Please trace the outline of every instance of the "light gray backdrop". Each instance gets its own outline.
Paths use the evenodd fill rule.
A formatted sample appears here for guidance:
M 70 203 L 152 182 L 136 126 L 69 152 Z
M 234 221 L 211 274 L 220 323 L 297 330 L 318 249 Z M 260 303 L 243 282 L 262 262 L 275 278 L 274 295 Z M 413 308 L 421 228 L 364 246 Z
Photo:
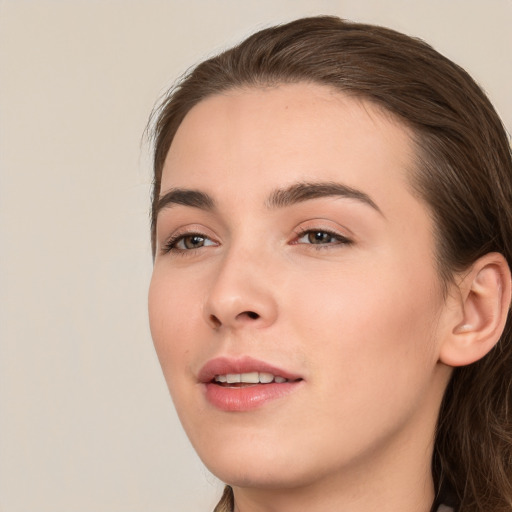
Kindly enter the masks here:
M 0 512 L 194 512 L 211 510 L 221 486 L 201 467 L 175 417 L 150 339 L 146 309 L 146 292 L 151 270 L 148 229 L 150 171 L 147 150 L 140 147 L 142 133 L 154 101 L 179 74 L 204 57 L 235 42 L 256 29 L 300 16 L 324 13 L 386 25 L 423 38 L 468 69 L 486 89 L 510 129 L 512 125 L 512 0 L 209 0 L 31 0 L 0 0 L 0 302 Z

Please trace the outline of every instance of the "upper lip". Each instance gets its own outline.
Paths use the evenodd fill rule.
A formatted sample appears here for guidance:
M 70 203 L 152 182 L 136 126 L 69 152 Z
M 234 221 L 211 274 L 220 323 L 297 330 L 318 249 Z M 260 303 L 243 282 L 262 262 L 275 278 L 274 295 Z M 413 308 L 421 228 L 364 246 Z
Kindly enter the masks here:
M 253 372 L 263 372 L 272 374 L 276 376 L 280 376 L 288 380 L 300 380 L 301 376 L 263 361 L 247 356 L 241 358 L 219 357 L 213 359 L 207 362 L 200 370 L 198 376 L 198 380 L 203 383 L 211 382 L 216 375 L 239 374 Z

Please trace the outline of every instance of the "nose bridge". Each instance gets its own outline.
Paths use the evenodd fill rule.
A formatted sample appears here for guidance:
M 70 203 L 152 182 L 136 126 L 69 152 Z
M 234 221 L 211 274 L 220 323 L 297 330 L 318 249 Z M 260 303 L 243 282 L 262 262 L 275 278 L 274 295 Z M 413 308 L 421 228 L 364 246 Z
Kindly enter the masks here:
M 204 309 L 206 320 L 212 327 L 240 328 L 244 326 L 264 327 L 270 325 L 275 321 L 277 314 L 277 305 L 271 284 L 272 264 L 268 256 L 264 251 L 238 244 L 229 248 L 219 264 L 217 274 L 213 276 L 210 288 L 207 292 Z

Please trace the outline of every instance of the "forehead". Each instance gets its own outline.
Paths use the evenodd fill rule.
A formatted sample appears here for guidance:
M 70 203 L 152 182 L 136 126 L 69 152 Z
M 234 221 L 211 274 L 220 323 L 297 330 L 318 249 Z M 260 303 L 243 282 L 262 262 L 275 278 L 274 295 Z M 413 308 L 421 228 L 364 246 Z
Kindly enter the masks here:
M 208 192 L 221 193 L 227 184 L 232 188 L 246 189 L 246 194 L 288 186 L 298 181 L 342 181 L 345 185 L 376 191 L 382 195 L 393 194 L 392 188 L 407 186 L 407 174 L 413 165 L 414 155 L 411 135 L 408 129 L 388 113 L 366 100 L 344 94 L 322 85 L 303 83 L 266 87 L 238 89 L 209 97 L 195 106 L 185 117 L 176 134 L 164 164 L 161 193 L 173 187 L 208 188 Z

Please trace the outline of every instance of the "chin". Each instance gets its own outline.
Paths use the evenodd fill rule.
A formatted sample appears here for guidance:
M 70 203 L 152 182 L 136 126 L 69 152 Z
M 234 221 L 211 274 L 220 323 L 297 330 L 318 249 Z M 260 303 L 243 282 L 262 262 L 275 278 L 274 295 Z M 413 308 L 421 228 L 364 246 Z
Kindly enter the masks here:
M 281 445 L 252 442 L 238 443 L 226 443 L 225 440 L 223 444 L 217 444 L 217 450 L 211 450 L 211 443 L 207 450 L 198 450 L 201 459 L 210 472 L 227 484 L 238 487 L 256 487 L 262 489 L 292 488 L 305 485 L 317 478 L 321 468 L 315 466 L 314 460 L 305 461 L 303 452 L 296 448 L 291 450 Z
M 275 489 L 282 489 L 299 487 L 311 482 L 311 479 L 304 475 L 300 475 L 290 471 L 289 467 L 277 470 L 275 467 L 245 467 L 244 462 L 238 461 L 238 463 L 230 466 L 214 464 L 213 466 L 207 466 L 210 472 L 215 475 L 222 481 L 234 487 L 266 489 L 270 490 Z

